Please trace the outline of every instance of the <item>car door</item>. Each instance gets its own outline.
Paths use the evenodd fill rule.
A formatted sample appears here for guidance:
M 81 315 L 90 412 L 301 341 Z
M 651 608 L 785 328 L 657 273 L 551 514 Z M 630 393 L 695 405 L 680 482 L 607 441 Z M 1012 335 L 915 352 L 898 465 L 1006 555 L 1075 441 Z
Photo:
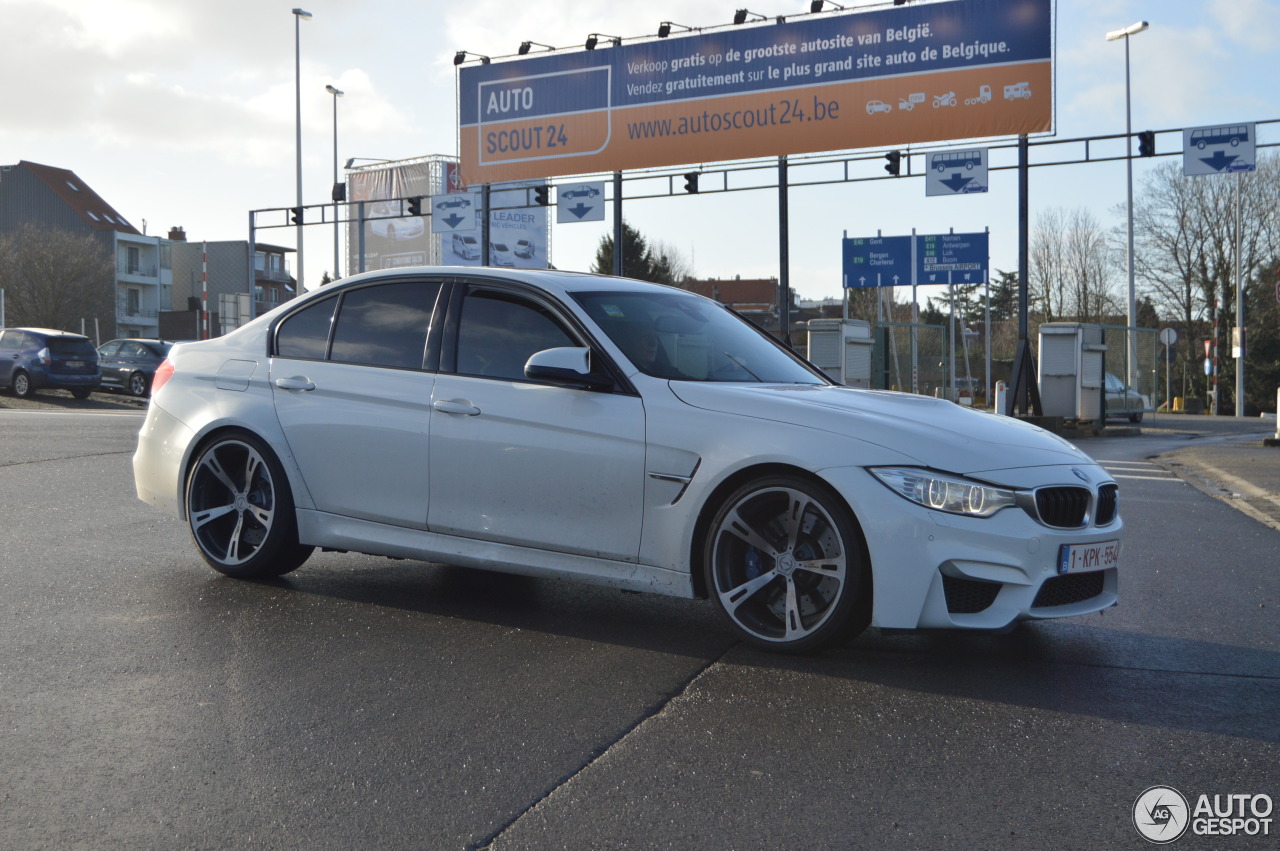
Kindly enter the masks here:
M 489 541 L 630 561 L 638 558 L 643 507 L 645 426 L 642 400 L 632 393 L 594 391 L 531 381 L 524 376 L 524 365 L 531 354 L 548 348 L 584 346 L 588 342 L 547 299 L 502 288 L 472 285 L 453 302 L 445 344 L 445 364 L 434 387 L 430 442 L 431 490 L 428 524 L 432 531 Z
M 310 304 L 281 320 L 275 334 L 271 379 L 278 418 L 318 511 L 411 528 L 425 529 L 429 494 L 427 445 L 435 364 L 426 361 L 432 317 L 442 285 L 439 280 L 397 280 L 345 289 L 332 297 Z
M 119 353 L 124 341 L 113 341 L 103 345 L 98 351 L 99 357 L 99 365 L 101 372 L 103 385 L 111 386 L 122 386 L 119 377 Z
M 12 379 L 12 374 L 21 357 L 24 335 L 22 331 L 8 330 L 0 333 L 0 383 L 8 387 Z
M 131 341 L 124 341 L 121 345 L 118 353 L 116 362 L 113 366 L 114 373 L 113 382 L 124 388 L 128 388 L 130 379 L 135 371 L 146 372 L 146 349 L 142 344 Z

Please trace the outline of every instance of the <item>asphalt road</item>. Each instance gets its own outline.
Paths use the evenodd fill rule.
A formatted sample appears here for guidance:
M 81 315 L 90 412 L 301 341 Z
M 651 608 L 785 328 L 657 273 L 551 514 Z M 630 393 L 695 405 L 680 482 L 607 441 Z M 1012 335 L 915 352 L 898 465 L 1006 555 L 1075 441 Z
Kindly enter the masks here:
M 1130 820 L 1135 798 L 1151 785 L 1169 784 L 1188 796 L 1260 792 L 1280 800 L 1280 574 L 1280 534 L 1184 482 L 1152 459 L 1189 442 L 1173 431 L 1083 442 L 1119 479 L 1127 528 L 1120 606 L 1100 616 L 1031 625 L 1006 636 L 867 634 L 852 644 L 809 658 L 782 658 L 742 647 L 720 624 L 708 604 L 355 555 L 321 554 L 281 581 L 258 584 L 225 579 L 201 563 L 182 524 L 134 499 L 130 466 L 138 408 L 46 406 L 0 411 L 0 848 L 884 848 L 1146 847 Z M 1186 835 L 1177 847 L 1244 847 L 1245 840 Z M 1275 831 L 1251 847 L 1278 847 Z

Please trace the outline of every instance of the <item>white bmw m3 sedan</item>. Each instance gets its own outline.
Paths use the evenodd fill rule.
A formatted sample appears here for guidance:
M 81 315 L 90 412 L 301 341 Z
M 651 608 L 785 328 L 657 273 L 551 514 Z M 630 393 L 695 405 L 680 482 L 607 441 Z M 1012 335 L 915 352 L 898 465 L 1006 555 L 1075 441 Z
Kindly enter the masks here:
M 218 339 L 175 346 L 158 372 L 133 463 L 138 497 L 186 521 L 202 559 L 229 577 L 276 577 L 300 567 L 317 547 L 546 577 L 567 577 L 624 589 L 709 599 L 746 642 L 781 651 L 807 651 L 867 628 L 1002 630 L 1019 621 L 1089 614 L 1115 605 L 1122 528 L 1114 479 L 1071 444 L 1032 425 L 922 396 L 841 387 L 767 335 L 714 301 L 672 288 L 630 280 L 552 271 L 426 267 L 367 273 L 311 292 Z

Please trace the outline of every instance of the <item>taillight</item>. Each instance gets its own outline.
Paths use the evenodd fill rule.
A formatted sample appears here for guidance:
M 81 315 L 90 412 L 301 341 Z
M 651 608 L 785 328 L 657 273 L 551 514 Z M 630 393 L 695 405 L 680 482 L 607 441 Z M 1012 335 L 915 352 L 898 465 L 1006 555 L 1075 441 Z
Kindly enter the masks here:
M 47 366 L 51 364 L 51 355 L 48 347 L 44 347 L 37 353 L 37 357 L 41 363 Z
M 154 374 L 151 386 L 151 391 L 152 395 L 156 394 L 174 374 L 174 365 L 172 361 L 166 358 L 157 368 Z

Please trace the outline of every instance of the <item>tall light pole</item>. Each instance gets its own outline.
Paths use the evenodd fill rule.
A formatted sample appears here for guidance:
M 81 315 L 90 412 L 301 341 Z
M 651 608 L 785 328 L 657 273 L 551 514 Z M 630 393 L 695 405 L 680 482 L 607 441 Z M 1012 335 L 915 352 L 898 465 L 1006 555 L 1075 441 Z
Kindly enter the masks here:
M 1131 36 L 1148 28 L 1148 22 L 1141 21 L 1123 29 L 1109 32 L 1105 35 L 1108 41 L 1123 39 L 1125 44 L 1126 138 L 1127 199 L 1126 203 L 1127 223 L 1127 248 L 1128 308 L 1127 324 L 1128 352 L 1127 384 L 1136 389 L 1137 379 L 1136 302 L 1134 256 L 1133 215 L 1133 187 L 1131 111 L 1130 60 L 1129 40 Z
M 296 100 L 296 180 L 297 230 L 296 242 L 297 246 L 297 284 L 299 294 L 305 289 L 303 270 L 303 233 L 304 229 L 302 211 L 303 202 L 302 189 L 301 117 L 300 49 L 300 21 L 312 19 L 312 14 L 300 8 L 295 8 L 291 11 L 295 16 L 295 78 Z
M 333 277 L 335 281 L 340 277 L 339 266 L 339 244 L 340 238 L 338 201 L 339 203 L 338 168 L 337 106 L 337 99 L 345 93 L 330 84 L 325 88 L 333 97 L 333 192 L 332 196 L 334 203 L 333 213 L 334 221 L 334 258 Z

